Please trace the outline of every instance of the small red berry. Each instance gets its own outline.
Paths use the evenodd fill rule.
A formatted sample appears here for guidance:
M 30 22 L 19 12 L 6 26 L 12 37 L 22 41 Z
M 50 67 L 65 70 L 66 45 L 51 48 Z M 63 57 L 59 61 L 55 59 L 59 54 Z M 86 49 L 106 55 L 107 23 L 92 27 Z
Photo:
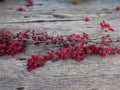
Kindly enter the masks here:
M 32 6 L 33 6 L 33 3 L 27 3 L 26 5 L 27 7 Z
M 89 16 L 88 18 L 87 16 L 84 20 L 87 22 L 91 21 L 90 20 Z
M 107 38 L 110 37 L 110 34 L 108 34 L 104 36 Z
M 80 56 L 76 56 L 78 57 L 75 57 L 77 62 L 80 62 L 81 60 Z
M 18 10 L 19 11 L 25 11 L 23 7 L 19 7 Z
M 115 30 L 111 27 L 110 26 L 109 30 L 114 32 Z
M 111 27 L 109 26 L 111 25 L 106 23 L 105 26 L 107 28 Z
M 71 3 L 74 5 L 77 5 L 77 2 L 75 0 Z
M 116 11 L 119 11 L 120 10 L 120 6 L 116 6 Z

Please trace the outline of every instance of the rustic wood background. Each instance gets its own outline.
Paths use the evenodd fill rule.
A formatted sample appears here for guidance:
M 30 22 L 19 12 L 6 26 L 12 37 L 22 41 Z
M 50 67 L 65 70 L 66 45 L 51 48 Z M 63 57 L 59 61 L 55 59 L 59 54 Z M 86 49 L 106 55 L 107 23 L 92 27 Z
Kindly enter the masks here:
M 0 57 L 0 90 L 120 90 L 120 55 L 108 56 L 104 58 L 99 56 L 90 56 L 83 61 L 79 63 L 78 63 L 73 60 L 63 61 L 62 60 L 54 63 L 50 62 L 47 62 L 44 67 L 39 68 L 31 72 L 27 72 L 26 69 L 26 61 L 27 60 L 23 61 L 16 60 L 16 58 L 21 57 L 28 57 L 33 53 L 37 52 L 38 47 L 34 48 L 34 46 L 30 46 L 28 51 L 24 54 L 20 54 L 13 57 L 8 56 Z M 15 32 L 22 30 L 24 30 L 27 28 L 31 28 L 42 31 L 49 31 L 47 32 L 53 35 L 60 34 L 80 33 L 85 32 L 87 32 L 92 37 L 96 38 L 100 36 L 104 35 L 104 33 L 100 31 L 100 27 L 99 25 L 100 21 L 105 20 L 109 23 L 114 27 L 116 31 L 111 35 L 114 37 L 119 37 L 120 35 L 120 11 L 115 11 L 115 7 L 120 4 L 120 0 L 84 0 L 86 1 L 80 4 L 81 5 L 74 6 L 68 1 L 70 0 L 34 0 L 34 6 L 30 7 L 25 7 L 26 1 L 24 0 L 5 0 L 5 2 L 0 2 L 0 27 L 1 29 L 5 28 Z M 87 23 L 83 20 L 86 16 L 90 17 L 91 21 Z M 22 12 L 18 11 L 17 10 L 18 7 L 24 7 L 26 11 Z M 57 11 L 52 11 L 55 9 Z M 116 44 L 120 45 L 119 43 Z

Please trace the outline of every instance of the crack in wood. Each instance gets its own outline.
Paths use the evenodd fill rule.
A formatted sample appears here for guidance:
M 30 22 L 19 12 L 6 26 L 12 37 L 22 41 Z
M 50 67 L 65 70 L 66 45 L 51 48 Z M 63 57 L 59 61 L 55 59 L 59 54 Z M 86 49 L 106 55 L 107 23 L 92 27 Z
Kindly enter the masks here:
M 80 19 L 74 20 L 68 19 L 64 20 L 66 19 L 62 20 L 39 20 L 27 21 L 20 21 L 16 22 L 18 21 L 14 22 L 13 21 L 9 22 L 1 22 L 0 24 L 15 23 L 38 23 L 51 22 L 61 22 L 74 21 L 82 21 L 84 19 Z
M 39 4 L 33 4 L 36 5 L 45 5 L 41 3 L 37 3 Z
M 22 61 L 28 59 L 26 58 L 18 58 L 15 60 L 18 60 Z
M 58 18 L 67 18 L 67 17 L 63 15 L 53 14 L 53 17 Z
M 26 88 L 22 87 L 18 87 L 18 88 L 15 89 L 17 90 L 24 90 Z
M 103 77 L 109 77 L 113 76 L 116 77 L 120 77 L 120 73 L 116 74 L 103 74 L 93 75 L 95 74 L 87 76 L 88 77 L 92 77 L 97 78 L 98 76 L 98 78 L 102 76 Z M 77 77 L 87 77 L 84 75 L 47 75 L 45 76 L 57 77 L 55 78 L 59 77 L 57 78 L 61 77 L 59 78 L 70 77 L 74 77 L 72 76 Z

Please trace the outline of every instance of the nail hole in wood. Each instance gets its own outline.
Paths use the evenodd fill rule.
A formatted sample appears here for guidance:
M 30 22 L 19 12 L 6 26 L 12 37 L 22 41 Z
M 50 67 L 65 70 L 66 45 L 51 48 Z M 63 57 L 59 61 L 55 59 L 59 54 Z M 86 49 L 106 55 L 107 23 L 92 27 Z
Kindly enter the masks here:
M 29 18 L 29 16 L 24 16 L 24 18 Z
M 17 90 L 24 90 L 26 88 L 22 87 L 18 87 L 18 88 L 15 89 Z

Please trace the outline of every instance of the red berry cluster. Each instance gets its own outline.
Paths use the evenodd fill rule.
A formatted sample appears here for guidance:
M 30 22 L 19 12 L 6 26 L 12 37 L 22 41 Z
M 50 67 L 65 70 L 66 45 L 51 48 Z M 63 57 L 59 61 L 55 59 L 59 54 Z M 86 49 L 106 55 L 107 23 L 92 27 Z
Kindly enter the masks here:
M 40 54 L 32 55 L 27 61 L 27 70 L 30 71 L 39 67 L 43 66 L 46 62 L 46 61 L 50 60 L 53 62 L 57 61 L 61 59 L 63 60 L 72 59 L 78 62 L 79 62 L 85 59 L 87 56 L 92 55 L 99 55 L 104 57 L 107 55 L 109 55 L 120 54 L 120 48 L 114 45 L 112 38 L 111 39 L 110 34 L 106 34 L 105 36 L 101 37 L 99 42 L 97 42 L 93 39 L 90 39 L 88 34 L 87 33 L 79 34 L 75 34 L 75 33 L 68 35 L 60 35 L 52 36 L 50 35 L 46 32 L 37 32 L 34 30 L 27 29 L 27 30 L 20 32 L 15 33 L 17 34 L 10 33 L 12 32 L 7 31 L 1 34 L 0 35 L 0 55 L 14 55 L 20 52 L 24 52 L 29 42 L 30 43 L 37 45 L 43 43 L 44 43 L 46 47 L 47 44 L 47 47 L 52 44 L 53 46 L 54 44 L 54 48 L 51 48 L 51 50 L 46 50 L 43 52 L 38 53 Z M 104 28 L 108 28 L 112 26 L 108 25 L 104 22 L 102 22 L 102 24 Z M 57 44 L 57 48 L 56 46 Z
M 19 53 L 20 52 L 24 52 L 26 50 L 26 46 L 25 41 L 21 41 L 17 40 L 15 41 L 13 41 L 8 44 L 10 45 L 7 45 L 6 53 L 9 55 L 15 55 Z
M 27 2 L 26 6 L 28 7 L 33 6 L 33 1 L 31 0 L 27 0 Z M 19 6 L 18 11 L 24 11 L 26 10 L 22 7 L 20 7 Z
M 114 28 L 112 28 L 110 24 L 107 23 L 103 20 L 104 21 L 100 22 L 101 29 L 106 32 L 111 31 L 115 31 Z
M 89 35 L 87 33 L 79 34 L 75 34 L 75 33 L 68 35 L 60 35 L 52 36 L 50 35 L 46 32 L 38 32 L 34 30 L 27 29 L 27 30 L 20 32 L 18 32 L 14 34 L 8 31 L 5 32 L 0 34 L 0 55 L 15 55 L 20 52 L 24 52 L 27 46 L 30 45 L 29 43 L 37 45 L 44 43 L 47 47 L 52 45 L 51 44 L 55 46 L 49 50 L 46 50 L 35 55 L 31 55 L 31 59 L 30 57 L 27 61 L 27 70 L 30 71 L 39 67 L 43 66 L 46 62 L 46 61 L 50 60 L 53 62 L 57 61 L 61 59 L 63 60 L 72 59 L 78 62 L 79 62 L 85 59 L 87 56 L 92 55 L 99 55 L 104 57 L 107 55 L 109 55 L 120 54 L 120 48 L 116 46 L 113 42 L 114 40 L 110 36 L 110 34 L 106 34 L 106 35 L 100 38 L 99 42 L 94 39 L 90 39 Z M 108 31 L 112 31 L 108 29 L 111 27 L 112 26 L 104 22 L 103 20 L 100 25 L 105 29 L 106 29 L 107 27 Z M 116 41 L 118 41 L 117 39 Z
M 0 56 L 5 55 L 15 55 L 20 52 L 24 52 L 26 47 L 26 42 L 22 40 L 23 41 L 17 40 L 13 40 L 13 36 L 15 36 L 13 34 L 9 32 L 5 32 L 4 34 L 0 36 Z
M 19 32 L 15 34 L 17 35 L 14 35 L 14 39 L 22 40 L 33 41 L 34 44 L 37 45 L 43 43 L 45 43 L 47 45 L 51 44 L 58 45 L 65 47 L 67 47 L 71 45 L 73 46 L 74 45 L 78 43 L 83 43 L 87 42 L 88 37 L 89 38 L 88 34 L 84 33 L 83 34 L 83 35 L 76 34 L 64 35 L 60 35 L 52 36 L 47 34 L 49 33 L 45 32 L 35 32 L 35 30 L 29 30 L 29 29 L 23 32 Z
M 46 52 L 46 55 L 41 55 L 43 56 L 38 55 L 34 55 L 34 57 L 35 57 L 37 58 L 33 58 L 33 56 L 33 54 L 29 60 L 28 58 L 27 65 L 27 70 L 30 71 L 37 68 L 38 67 L 40 67 L 44 65 L 46 61 L 51 60 L 53 62 L 60 60 L 60 59 L 65 60 L 72 59 L 78 62 L 79 62 L 83 60 L 89 55 L 99 55 L 105 57 L 107 55 L 113 55 L 118 53 L 119 55 L 120 53 L 120 49 L 119 49 L 116 47 L 107 47 L 94 44 L 89 44 L 85 45 L 78 45 L 66 48 L 60 48 L 56 51 L 52 50 Z
M 33 69 L 37 69 L 35 68 L 40 67 L 44 65 L 46 61 L 45 59 L 36 55 L 31 55 L 31 58 L 27 60 L 27 70 L 30 71 Z
M 41 41 L 45 41 L 44 40 L 48 43 L 50 40 L 50 43 L 61 45 L 62 43 L 62 47 L 55 49 L 55 50 L 53 49 L 49 51 L 46 51 L 46 52 L 43 56 L 42 53 L 39 53 L 39 55 L 34 55 L 38 58 L 37 59 L 32 57 L 29 59 L 28 58 L 27 65 L 27 70 L 30 71 L 33 69 L 37 69 L 36 68 L 44 65 L 46 61 L 51 60 L 53 62 L 57 61 L 61 59 L 63 60 L 72 59 L 78 62 L 82 61 L 83 60 L 89 55 L 99 55 L 105 57 L 107 55 L 109 55 L 120 54 L 120 49 L 116 46 L 113 45 L 113 40 L 111 39 L 109 34 L 107 34 L 103 37 L 102 37 L 100 42 L 99 43 L 95 42 L 93 41 L 95 40 L 90 39 L 88 34 L 84 33 L 82 35 L 76 34 L 64 35 L 66 36 L 60 35 L 55 36 L 57 37 L 53 36 L 50 36 L 46 33 L 40 32 L 42 33 L 35 33 L 34 31 L 35 38 L 34 36 L 34 39 L 32 35 L 33 40 L 38 41 L 36 42 L 43 40 Z M 40 40 L 38 38 L 40 34 L 41 38 Z M 41 63 L 42 62 L 42 64 L 38 65 L 38 63 Z M 36 35 L 37 35 L 38 35 L 37 37 Z M 43 60 L 43 62 L 41 61 Z M 41 60 L 38 60 L 39 59 Z
M 36 55 L 34 56 L 38 57 L 34 59 L 32 55 L 30 59 L 28 59 L 27 66 L 27 70 L 30 71 L 33 69 L 37 69 L 36 68 L 44 65 L 46 61 L 51 60 L 53 61 L 51 62 L 54 62 L 60 59 L 61 59 L 65 60 L 70 58 L 78 60 L 78 55 L 76 59 L 75 54 L 76 53 L 76 54 L 79 52 L 76 52 L 73 54 L 74 51 L 77 51 L 75 49 L 79 48 L 75 45 L 80 45 L 79 49 L 80 47 L 81 49 L 85 46 L 83 45 L 86 44 L 89 37 L 88 34 L 84 33 L 82 33 L 84 34 L 80 36 L 79 34 L 71 34 L 67 36 L 57 35 L 57 37 L 51 37 L 50 39 L 50 36 L 48 34 L 46 35 L 46 33 L 42 33 L 43 36 L 41 37 L 45 36 L 48 36 L 46 37 L 48 41 L 49 38 L 49 41 L 51 40 L 50 44 L 51 43 L 53 44 L 57 44 L 61 45 L 62 43 L 62 47 L 58 48 L 55 52 L 55 50 L 51 50 L 46 52 L 45 55 L 40 55 L 42 54 Z M 42 64 L 40 64 L 40 66 L 37 64 L 42 62 Z M 44 41 L 44 39 L 42 38 L 40 39 Z M 35 40 L 39 40 L 37 39 L 35 38 Z M 81 59 L 83 58 L 85 57 L 81 57 Z M 43 63 L 42 61 L 43 59 Z

